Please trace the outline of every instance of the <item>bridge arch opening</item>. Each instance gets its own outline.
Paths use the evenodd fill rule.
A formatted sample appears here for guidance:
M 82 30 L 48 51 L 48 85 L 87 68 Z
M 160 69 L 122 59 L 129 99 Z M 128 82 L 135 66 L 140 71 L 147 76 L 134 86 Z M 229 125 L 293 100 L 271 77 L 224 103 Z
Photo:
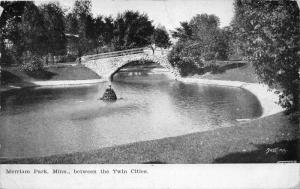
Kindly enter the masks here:
M 129 69 L 126 71 L 130 71 L 138 73 L 141 73 L 136 75 L 146 74 L 145 75 L 152 69 L 157 68 L 167 68 L 163 66 L 158 62 L 153 60 L 143 59 L 139 59 L 141 60 L 134 60 L 128 61 L 118 68 L 109 76 L 109 80 L 112 81 L 114 80 L 114 76 L 118 73 L 125 69 Z

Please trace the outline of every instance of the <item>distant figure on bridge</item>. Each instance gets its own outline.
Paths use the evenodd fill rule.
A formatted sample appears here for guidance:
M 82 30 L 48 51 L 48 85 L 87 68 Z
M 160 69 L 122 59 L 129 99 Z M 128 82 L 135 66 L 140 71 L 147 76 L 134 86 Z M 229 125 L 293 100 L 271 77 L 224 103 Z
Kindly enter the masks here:
M 154 54 L 156 47 L 155 43 L 152 43 L 150 46 L 150 47 L 152 50 L 153 54 Z

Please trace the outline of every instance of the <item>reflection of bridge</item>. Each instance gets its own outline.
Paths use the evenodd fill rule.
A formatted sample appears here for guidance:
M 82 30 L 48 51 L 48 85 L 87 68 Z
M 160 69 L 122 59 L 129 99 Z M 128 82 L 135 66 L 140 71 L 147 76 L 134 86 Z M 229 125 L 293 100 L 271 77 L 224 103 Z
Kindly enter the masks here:
M 114 73 L 115 73 L 122 67 L 131 62 L 140 60 L 151 61 L 159 64 L 164 67 L 168 69 L 173 76 L 175 76 L 175 70 L 171 66 L 167 58 L 169 50 L 155 50 L 154 53 L 151 49 L 147 48 L 135 48 L 137 49 L 132 49 L 120 51 L 111 52 L 85 56 L 82 57 L 82 61 L 84 65 L 94 71 L 100 76 L 104 79 L 111 80 Z

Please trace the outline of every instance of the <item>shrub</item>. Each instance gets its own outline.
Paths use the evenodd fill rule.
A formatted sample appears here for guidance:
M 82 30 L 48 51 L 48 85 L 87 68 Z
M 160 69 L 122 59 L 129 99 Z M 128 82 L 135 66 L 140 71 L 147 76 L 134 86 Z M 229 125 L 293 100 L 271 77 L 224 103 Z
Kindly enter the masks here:
M 37 55 L 35 55 L 31 53 L 27 53 L 23 55 L 21 59 L 22 60 L 22 64 L 20 65 L 20 69 L 21 71 L 32 72 L 36 71 L 43 70 L 43 63 L 42 58 Z
M 205 53 L 203 56 L 206 61 L 209 61 L 217 59 L 216 58 L 216 57 L 214 52 L 208 52 L 210 53 Z
M 203 63 L 200 51 L 196 48 L 198 47 L 193 45 L 190 41 L 186 41 L 184 42 L 178 42 L 173 48 L 168 56 L 169 61 L 172 66 L 178 70 L 181 76 L 186 76 L 190 74 L 195 74 L 203 65 Z

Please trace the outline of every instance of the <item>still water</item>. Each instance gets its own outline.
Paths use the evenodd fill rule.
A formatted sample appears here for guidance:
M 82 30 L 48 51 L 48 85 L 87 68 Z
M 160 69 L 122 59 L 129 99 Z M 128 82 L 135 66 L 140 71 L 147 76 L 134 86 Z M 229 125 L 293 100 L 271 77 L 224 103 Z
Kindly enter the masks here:
M 86 151 L 111 146 L 141 141 L 157 139 L 182 135 L 190 133 L 199 132 L 237 125 L 236 119 L 253 118 L 261 116 L 261 107 L 255 96 L 244 90 L 237 88 L 188 84 L 168 79 L 164 74 L 159 72 L 153 73 L 152 68 L 125 68 L 114 76 L 114 80 L 111 84 L 117 95 L 121 99 L 114 103 L 107 103 L 97 100 L 103 93 L 110 83 L 103 83 L 81 87 L 59 88 L 37 88 L 25 89 L 13 92 L 1 94 L 1 100 L 2 110 L 0 114 L 0 157 L 25 157 L 44 156 L 65 153 Z

